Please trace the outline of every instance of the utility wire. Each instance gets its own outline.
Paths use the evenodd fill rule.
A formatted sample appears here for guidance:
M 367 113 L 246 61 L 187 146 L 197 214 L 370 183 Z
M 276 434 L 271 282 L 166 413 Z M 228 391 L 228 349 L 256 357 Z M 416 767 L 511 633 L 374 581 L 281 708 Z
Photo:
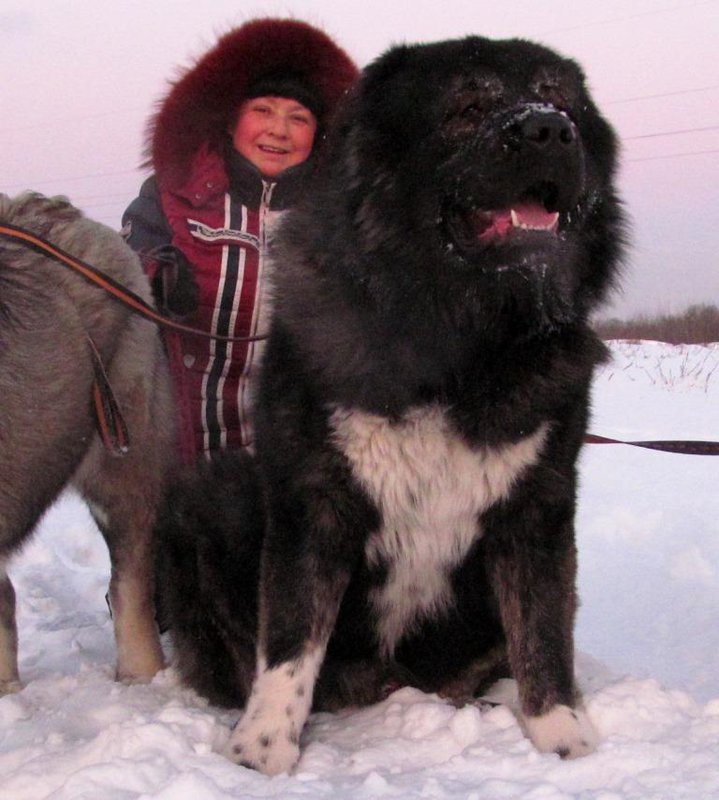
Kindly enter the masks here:
M 602 101 L 602 106 L 625 104 L 647 100 L 679 96 L 710 91 L 715 91 L 719 88 L 719 84 L 706 86 L 687 88 L 669 92 L 656 93 L 612 100 L 606 100 Z M 70 122 L 75 126 L 79 120 L 88 120 L 112 115 L 113 117 L 126 112 L 138 110 L 137 106 L 118 108 L 111 111 L 80 114 L 76 114 L 71 117 L 53 119 L 53 125 L 62 122 Z M 31 130 L 46 130 L 46 125 L 38 123 L 7 128 L 0 128 L 0 134 L 8 134 Z
M 679 153 L 673 153 L 661 155 L 636 158 L 631 158 L 623 159 L 623 163 L 634 163 L 647 161 L 666 160 L 668 159 L 703 155 L 719 153 L 719 149 L 711 149 L 707 150 L 691 151 Z
M 662 98 L 715 90 L 719 89 L 719 84 L 709 86 L 685 89 L 668 92 L 643 95 L 615 100 L 604 101 L 602 105 L 611 105 L 624 104 L 639 101 Z
M 100 178 L 113 177 L 123 175 L 127 175 L 136 174 L 141 169 L 130 169 L 117 171 L 96 173 L 92 174 L 76 176 L 46 179 L 41 181 L 34 181 L 32 186 L 37 186 L 75 181 Z M 28 187 L 26 182 L 22 184 L 11 184 L 5 187 L 6 190 L 22 190 Z
M 693 87 L 672 92 L 643 95 L 604 102 L 603 105 L 618 104 L 625 104 L 645 100 L 677 96 L 719 89 L 719 84 L 700 87 Z M 141 172 L 143 168 L 139 168 L 52 179 L 47 179 L 32 182 L 34 186 L 40 186 L 66 182 L 134 174 Z M 650 133 L 622 137 L 622 141 L 629 141 L 711 131 L 719 129 L 719 126 L 707 126 L 674 131 Z M 628 161 L 649 160 L 679 157 L 696 153 L 691 152 L 686 154 L 681 153 L 638 159 L 628 159 Z M 93 118 L 111 113 L 116 114 L 117 109 L 113 112 L 103 112 L 76 116 L 74 120 Z M 27 188 L 27 183 L 22 184 L 12 184 L 4 188 L 5 191 L 21 190 Z M 13 130 L 22 130 L 42 127 L 38 126 L 24 126 Z M 711 153 L 715 151 L 696 151 L 697 154 Z M 636 16 L 641 16 L 660 12 L 647 12 Z M 706 1 L 693 5 L 706 5 Z M 707 0 L 712 3 L 717 0 Z
M 623 141 L 670 136 L 704 132 L 719 130 L 719 126 L 708 126 L 704 127 L 700 127 L 663 132 L 652 133 L 622 137 Z
M 689 9 L 700 6 L 716 4 L 716 0 L 701 0 L 703 1 L 690 4 L 686 4 L 648 11 L 584 23 L 568 27 L 551 29 L 539 35 L 544 36 L 551 34 L 561 33 L 599 26 L 609 25 L 617 23 L 679 11 L 685 12 Z
M 92 120 L 110 116 L 115 117 L 119 114 L 124 114 L 130 112 L 147 111 L 146 106 L 128 106 L 121 108 L 116 108 L 111 110 L 94 112 L 68 116 L 62 116 L 53 118 L 53 125 L 60 123 L 68 123 L 75 126 L 78 120 Z M 9 128 L 0 128 L 0 134 L 6 134 L 46 128 L 43 124 L 27 124 Z
M 143 171 L 140 167 L 134 169 L 106 172 L 60 178 L 42 180 L 33 182 L 33 186 L 39 186 L 57 183 L 118 176 L 135 174 Z M 623 142 L 643 139 L 667 137 L 696 133 L 701 133 L 719 130 L 719 126 L 709 126 L 699 127 L 635 135 L 621 137 Z M 12 184 L 4 188 L 7 190 L 21 190 L 27 187 L 27 184 Z M 712 151 L 698 151 L 701 152 L 714 152 Z

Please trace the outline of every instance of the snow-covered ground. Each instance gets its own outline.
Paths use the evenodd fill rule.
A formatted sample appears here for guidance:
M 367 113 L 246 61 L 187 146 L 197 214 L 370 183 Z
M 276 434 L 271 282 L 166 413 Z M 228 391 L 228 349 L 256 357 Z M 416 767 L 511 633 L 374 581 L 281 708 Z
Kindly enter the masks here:
M 180 685 L 170 667 L 149 686 L 123 686 L 113 682 L 114 645 L 104 598 L 109 563 L 101 540 L 79 500 L 67 495 L 46 516 L 37 535 L 10 569 L 18 594 L 23 692 L 0 699 L 0 799 L 5 800 L 125 800 L 145 798 L 168 800 L 215 800 L 221 798 L 334 798 L 430 798 L 560 800 L 670 800 L 719 798 L 719 458 L 672 455 L 613 445 L 591 445 L 584 449 L 578 524 L 581 608 L 577 623 L 578 671 L 590 712 L 604 740 L 596 753 L 572 763 L 533 751 L 506 705 L 482 712 L 474 706 L 457 709 L 434 697 L 404 688 L 377 706 L 340 715 L 314 715 L 306 732 L 303 755 L 296 774 L 270 779 L 231 764 L 216 754 L 237 714 L 217 712 Z M 615 343 L 614 361 L 599 374 L 595 391 L 593 432 L 624 439 L 675 438 L 719 439 L 719 347 L 674 347 L 653 343 Z

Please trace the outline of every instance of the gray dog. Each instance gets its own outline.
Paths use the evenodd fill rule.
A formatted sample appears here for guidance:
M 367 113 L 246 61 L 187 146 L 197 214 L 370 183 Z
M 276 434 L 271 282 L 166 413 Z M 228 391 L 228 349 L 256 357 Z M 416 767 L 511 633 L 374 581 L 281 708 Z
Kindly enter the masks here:
M 5 570 L 10 556 L 32 532 L 40 516 L 67 484 L 75 486 L 87 501 L 109 548 L 112 567 L 110 593 L 117 646 L 117 679 L 133 681 L 149 680 L 164 663 L 154 619 L 151 534 L 172 459 L 171 393 L 158 332 L 151 323 L 131 315 L 127 309 L 96 286 L 21 243 L 0 238 L 0 695 L 19 689 L 14 590 Z M 66 200 L 27 193 L 12 199 L 0 194 L 0 223 L 35 232 L 70 254 L 102 269 L 113 279 L 149 301 L 149 286 L 138 259 L 115 232 L 86 218 Z M 130 445 L 125 456 L 114 455 L 103 446 L 92 411 L 95 370 L 92 351 L 94 344 L 126 424 Z

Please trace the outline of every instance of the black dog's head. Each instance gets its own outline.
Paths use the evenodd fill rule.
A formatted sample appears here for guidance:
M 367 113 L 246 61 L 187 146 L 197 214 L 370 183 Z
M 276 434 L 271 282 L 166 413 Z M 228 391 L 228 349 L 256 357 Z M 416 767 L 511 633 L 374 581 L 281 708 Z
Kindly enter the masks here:
M 510 318 L 530 333 L 582 320 L 605 293 L 615 272 L 622 241 L 622 218 L 613 187 L 616 152 L 615 136 L 589 96 L 580 67 L 546 48 L 521 40 L 497 41 L 473 37 L 461 40 L 394 48 L 366 69 L 337 124 L 324 179 L 331 189 L 319 198 L 317 219 L 333 269 L 344 269 L 378 297 L 390 292 L 419 304 L 429 296 L 469 315 L 469 308 L 489 326 Z

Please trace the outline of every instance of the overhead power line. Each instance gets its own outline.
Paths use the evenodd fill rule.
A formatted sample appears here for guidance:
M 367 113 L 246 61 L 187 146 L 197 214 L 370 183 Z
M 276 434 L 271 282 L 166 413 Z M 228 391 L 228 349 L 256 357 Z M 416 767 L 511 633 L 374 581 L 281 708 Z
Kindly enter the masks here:
M 115 118 L 120 114 L 124 114 L 128 112 L 147 111 L 146 106 L 125 106 L 103 111 L 91 112 L 80 114 L 76 114 L 65 116 L 53 117 L 53 125 L 57 125 L 60 123 L 69 123 L 75 126 L 79 120 L 90 120 L 111 117 Z M 22 125 L 6 128 L 0 128 L 0 134 L 7 134 L 40 129 L 46 129 L 46 122 Z
M 139 167 L 131 169 L 55 178 L 46 178 L 42 180 L 19 184 L 11 184 L 3 187 L 3 191 L 21 191 L 28 188 L 29 183 L 33 188 L 50 185 L 87 180 L 108 178 L 126 175 L 132 175 L 143 172 L 143 168 Z M 670 131 L 656 132 L 622 137 L 622 141 L 634 141 L 643 139 L 669 137 L 679 135 L 709 132 L 719 130 L 719 126 L 704 126 Z M 608 102 L 616 104 L 634 102 L 647 99 L 667 97 L 714 90 L 719 89 L 719 85 L 712 85 L 702 87 L 692 88 L 663 93 L 632 97 Z M 628 162 L 665 159 L 679 157 L 686 155 L 699 155 L 716 152 L 712 149 L 685 153 L 676 153 L 636 159 L 627 159 Z
M 684 3 L 684 4 L 626 15 L 588 22 L 566 27 L 553 29 L 545 31 L 542 35 L 561 33 L 588 28 L 613 24 L 643 18 L 679 11 L 685 13 L 690 9 L 700 6 L 715 4 L 716 0 L 703 0 L 690 4 Z
M 139 169 L 131 169 L 116 171 L 95 173 L 91 174 L 75 176 L 52 178 L 32 182 L 32 187 L 59 183 L 79 181 L 82 180 L 112 177 L 124 175 L 136 174 L 140 170 Z M 28 188 L 28 183 L 22 184 L 12 184 L 5 186 L 5 190 L 20 191 Z
M 719 130 L 719 126 L 706 126 L 672 131 L 652 133 L 622 137 L 623 141 L 670 136 L 679 135 L 712 131 Z
M 664 160 L 668 159 L 719 153 L 719 149 L 709 149 L 707 150 L 690 151 L 679 153 L 673 153 L 661 155 L 635 158 L 631 158 L 623 159 L 624 163 L 634 163 L 647 161 Z
M 719 89 L 719 84 L 709 86 L 685 89 L 668 92 L 657 93 L 637 96 L 615 100 L 610 100 L 604 101 L 603 105 L 613 105 L 622 104 L 652 99 L 659 99 L 667 97 L 678 96 L 709 91 L 713 91 Z
M 625 104 L 647 100 L 666 98 L 710 91 L 715 91 L 719 88 L 719 84 L 698 87 L 691 87 L 674 91 L 641 95 L 613 100 L 604 100 L 602 106 Z M 75 126 L 78 121 L 95 119 L 110 116 L 115 117 L 126 112 L 133 112 L 144 107 L 138 106 L 128 106 L 105 111 L 80 114 L 73 114 L 72 116 L 55 118 L 52 123 L 72 122 Z M 0 128 L 0 135 L 33 130 L 46 130 L 46 123 L 40 123 Z

